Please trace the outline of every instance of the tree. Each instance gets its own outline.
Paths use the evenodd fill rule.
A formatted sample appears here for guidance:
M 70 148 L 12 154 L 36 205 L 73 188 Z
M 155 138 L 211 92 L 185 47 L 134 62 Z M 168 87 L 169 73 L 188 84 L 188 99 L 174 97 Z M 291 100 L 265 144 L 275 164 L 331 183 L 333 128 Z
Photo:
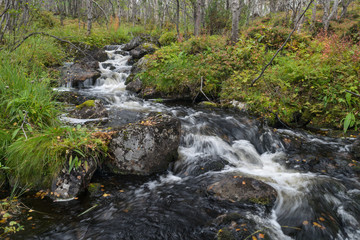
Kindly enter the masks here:
M 321 0 L 322 3 L 324 8 L 324 14 L 322 20 L 323 20 L 324 28 L 324 29 L 327 33 L 330 24 L 330 20 L 332 20 L 334 16 L 336 16 L 337 11 L 339 2 L 339 0 L 334 0 L 333 6 L 331 10 L 331 0 Z
M 238 41 L 239 24 L 239 20 L 241 11 L 241 6 L 243 5 L 239 2 L 243 0 L 232 0 L 231 8 L 232 10 L 232 24 L 231 37 L 231 41 L 234 43 Z
M 93 4 L 92 0 L 86 0 L 87 6 L 87 35 L 90 35 L 91 34 L 92 24 L 92 20 L 93 16 L 92 14 L 93 8 Z

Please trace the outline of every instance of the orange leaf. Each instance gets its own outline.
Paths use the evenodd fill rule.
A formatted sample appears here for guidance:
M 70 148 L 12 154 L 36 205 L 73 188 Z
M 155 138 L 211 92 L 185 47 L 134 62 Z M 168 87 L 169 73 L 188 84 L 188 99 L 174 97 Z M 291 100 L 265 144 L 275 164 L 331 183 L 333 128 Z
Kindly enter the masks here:
M 27 220 L 30 220 L 34 217 L 28 217 Z
M 108 197 L 112 195 L 110 194 L 104 193 L 103 196 L 104 197 Z
M 313 222 L 313 225 L 319 228 L 323 227 L 319 224 L 320 223 L 315 222 Z
M 252 240 L 256 240 L 258 239 L 254 236 L 252 236 Z
M 242 184 L 245 185 L 247 183 L 244 181 L 242 181 Z
M 322 217 L 320 217 L 319 220 L 323 222 L 326 220 Z
M 260 233 L 259 236 L 259 238 L 263 239 L 265 236 L 264 234 Z

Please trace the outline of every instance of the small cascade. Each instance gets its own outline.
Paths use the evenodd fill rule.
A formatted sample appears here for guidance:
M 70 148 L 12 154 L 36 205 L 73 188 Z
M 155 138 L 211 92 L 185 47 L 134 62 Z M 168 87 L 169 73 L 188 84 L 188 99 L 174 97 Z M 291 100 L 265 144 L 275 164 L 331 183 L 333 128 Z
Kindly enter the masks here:
M 331 158 L 336 163 L 343 161 L 349 151 L 349 143 L 345 141 L 313 136 L 302 132 L 289 130 L 279 130 L 275 131 L 244 114 L 175 105 L 170 106 L 141 99 L 125 90 L 125 80 L 129 76 L 131 68 L 128 62 L 131 58 L 127 52 L 122 51 L 122 46 L 112 46 L 106 51 L 110 59 L 99 64 L 101 75 L 94 84 L 78 92 L 106 100 L 111 122 L 115 124 L 122 119 L 136 120 L 152 112 L 166 112 L 180 118 L 182 125 L 182 137 L 179 149 L 179 159 L 169 168 L 168 172 L 151 177 L 117 176 L 101 177 L 97 179 L 102 185 L 109 198 L 88 196 L 79 204 L 57 205 L 51 204 L 50 208 L 54 208 L 60 213 L 55 216 L 49 213 L 38 217 L 48 223 L 42 225 L 42 230 L 37 232 L 28 231 L 26 236 L 33 234 L 34 239 L 196 239 L 213 239 L 218 231 L 214 224 L 220 216 L 228 213 L 239 212 L 269 239 L 279 240 L 296 239 L 319 239 L 353 240 L 360 239 L 360 185 L 358 179 L 344 175 L 329 175 L 321 171 L 306 171 L 302 166 L 308 160 L 300 157 L 305 156 L 317 159 Z M 263 181 L 273 187 L 277 192 L 278 196 L 274 207 L 267 214 L 265 208 L 240 208 L 230 202 L 218 202 L 204 193 L 204 186 L 230 173 Z M 299 139 L 303 142 L 297 146 L 295 143 L 290 152 L 282 139 L 283 134 L 289 139 Z M 96 209 L 82 216 L 77 215 L 96 204 Z M 19 233 L 16 238 L 25 237 Z M 43 213 L 49 210 L 40 208 Z

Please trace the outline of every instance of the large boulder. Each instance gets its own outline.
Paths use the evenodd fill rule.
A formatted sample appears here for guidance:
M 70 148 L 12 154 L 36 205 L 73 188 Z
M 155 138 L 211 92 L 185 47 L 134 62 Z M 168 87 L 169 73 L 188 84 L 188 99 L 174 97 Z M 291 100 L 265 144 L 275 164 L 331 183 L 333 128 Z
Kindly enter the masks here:
M 219 200 L 224 200 L 232 202 L 247 203 L 258 204 L 268 206 L 273 206 L 277 197 L 277 193 L 275 189 L 269 185 L 265 183 L 258 180 L 246 177 L 231 174 L 229 175 L 225 175 L 218 181 L 212 184 L 207 187 L 207 192 L 212 195 Z
M 148 62 L 149 62 L 149 59 L 145 57 L 142 57 L 138 62 L 134 63 L 133 67 L 132 65 L 131 73 L 127 78 L 125 82 L 126 86 L 127 85 L 133 81 L 135 80 L 137 74 L 142 72 L 146 71 Z M 139 79 L 140 81 L 142 80 L 140 79 Z
M 78 62 L 73 64 L 69 67 L 66 67 L 62 69 L 62 73 L 60 85 L 70 85 L 71 87 L 75 87 L 79 88 L 83 87 L 87 84 L 92 85 L 101 74 L 98 70 L 99 68 L 99 62 L 95 61 L 90 61 L 92 62 Z M 84 82 L 88 80 L 88 83 Z
M 149 35 L 145 34 L 144 35 L 138 36 L 134 38 L 122 48 L 122 50 L 127 51 L 128 51 L 132 50 L 146 42 L 155 44 L 155 45 L 159 46 L 159 44 L 158 39 L 155 38 Z
M 77 196 L 86 189 L 89 184 L 94 173 L 97 168 L 97 162 L 93 159 L 79 159 L 75 158 L 71 161 L 76 161 L 74 165 L 78 165 L 79 166 L 70 168 L 68 164 L 63 168 L 55 179 L 52 184 L 51 190 L 53 198 L 59 200 L 68 200 L 72 199 Z
M 85 95 L 82 94 L 78 92 L 70 91 L 59 91 L 54 93 L 54 100 L 60 102 L 62 102 L 66 104 L 70 104 L 79 105 L 86 101 L 91 100 L 95 100 L 96 98 L 95 96 Z
M 145 56 L 145 55 L 154 53 L 158 48 L 155 44 L 149 43 L 145 42 L 147 43 L 144 43 L 134 49 L 130 51 L 130 55 L 131 55 L 133 59 L 137 60 L 140 59 Z
M 106 118 L 108 117 L 108 113 L 106 109 L 100 101 L 101 100 L 88 100 L 81 104 L 76 106 L 76 110 L 75 108 L 71 113 L 70 111 L 70 116 L 75 118 L 82 119 L 89 119 Z
M 137 93 L 139 93 L 142 89 L 143 85 L 141 80 L 138 78 L 134 79 L 136 80 L 130 82 L 126 87 L 126 90 L 131 91 Z
M 143 175 L 148 175 L 166 170 L 170 162 L 176 160 L 178 154 L 177 150 L 180 142 L 181 124 L 177 118 L 163 114 L 159 114 L 148 118 L 134 124 L 130 124 L 120 129 L 117 135 L 113 137 L 109 147 L 114 156 L 114 160 L 107 163 L 107 164 L 112 171 L 116 173 Z

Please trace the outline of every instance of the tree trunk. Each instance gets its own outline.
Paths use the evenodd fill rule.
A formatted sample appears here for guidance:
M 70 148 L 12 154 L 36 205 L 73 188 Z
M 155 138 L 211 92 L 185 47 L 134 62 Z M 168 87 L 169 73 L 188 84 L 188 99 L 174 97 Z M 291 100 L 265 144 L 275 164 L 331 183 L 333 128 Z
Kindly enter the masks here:
M 331 13 L 330 10 L 331 10 L 330 5 L 330 0 L 323 0 L 324 11 L 323 20 L 324 27 L 324 31 L 327 32 L 330 24 L 330 21 L 336 13 L 337 12 L 339 0 L 334 0 L 334 2 L 333 7 Z
M 231 8 L 232 10 L 232 23 L 231 38 L 231 42 L 235 43 L 238 41 L 239 27 L 239 20 L 241 9 L 240 3 L 239 1 L 241 0 L 232 0 Z
M 311 28 L 314 29 L 316 21 L 317 4 L 317 1 L 315 0 L 313 4 L 312 15 L 312 21 Z
M 177 37 L 179 40 L 180 36 L 180 32 L 179 28 L 180 20 L 180 3 L 179 1 L 181 0 L 176 0 L 176 25 Z
M 195 20 L 194 27 L 194 34 L 195 36 L 199 36 L 200 34 L 201 21 L 202 5 L 203 0 L 197 0 L 195 5 L 194 12 L 195 10 L 194 19 Z
M 87 28 L 87 35 L 90 35 L 91 34 L 92 24 L 92 16 L 93 4 L 92 0 L 87 0 Z
M 342 3 L 342 9 L 340 17 L 340 19 L 342 19 L 346 16 L 348 7 L 353 0 L 342 0 L 341 5 Z

